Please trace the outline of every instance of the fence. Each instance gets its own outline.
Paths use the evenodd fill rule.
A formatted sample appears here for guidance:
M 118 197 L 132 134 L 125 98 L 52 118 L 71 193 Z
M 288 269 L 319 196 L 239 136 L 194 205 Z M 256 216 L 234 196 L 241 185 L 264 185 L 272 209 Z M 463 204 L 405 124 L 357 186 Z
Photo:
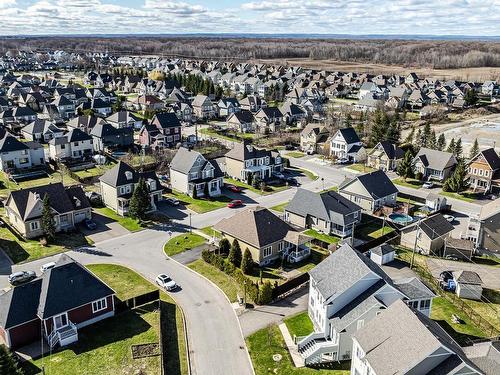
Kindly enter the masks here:
M 154 290 L 154 291 L 137 296 L 131 298 L 123 301 L 119 300 L 115 295 L 115 311 L 118 313 L 138 307 L 146 304 L 151 302 L 159 300 L 160 296 L 160 291 L 158 289 Z
M 289 280 L 284 283 L 273 288 L 272 293 L 272 300 L 275 301 L 279 299 L 283 298 L 287 296 L 296 290 L 301 287 L 309 281 L 309 273 L 304 273 L 294 278 Z

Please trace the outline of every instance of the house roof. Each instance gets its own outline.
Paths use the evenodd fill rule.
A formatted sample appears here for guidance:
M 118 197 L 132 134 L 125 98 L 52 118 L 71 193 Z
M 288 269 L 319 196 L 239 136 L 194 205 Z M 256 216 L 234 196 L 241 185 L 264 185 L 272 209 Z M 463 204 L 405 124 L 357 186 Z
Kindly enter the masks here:
M 379 170 L 373 172 L 357 176 L 353 179 L 346 179 L 339 187 L 339 191 L 343 190 L 356 181 L 359 181 L 364 188 L 371 197 L 375 199 L 379 199 L 398 192 L 398 190 L 392 182 L 384 172 Z
M 43 273 L 38 310 L 38 315 L 42 320 L 72 309 L 114 294 L 114 291 L 84 267 L 65 254 L 62 254 L 58 260 L 55 267 Z
M 69 132 L 64 135 L 68 138 L 68 142 L 73 142 L 91 140 L 92 138 L 90 135 L 77 128 L 72 128 Z
M 370 252 L 377 255 L 381 256 L 394 252 L 395 250 L 393 247 L 388 244 L 385 243 L 383 244 L 371 249 Z
M 348 144 L 356 143 L 360 142 L 360 140 L 354 128 L 350 127 L 346 128 L 343 128 L 338 130 L 344 139 Z
M 452 273 L 455 280 L 460 283 L 469 284 L 481 285 L 482 281 L 480 277 L 476 272 L 464 270 L 460 270 L 458 271 L 453 271 Z
M 112 186 L 115 187 L 138 182 L 139 174 L 129 165 L 122 161 L 119 161 L 114 167 L 108 170 L 100 177 L 100 181 Z M 127 172 L 131 172 L 131 179 L 127 179 Z
M 441 171 L 447 168 L 456 164 L 456 160 L 455 156 L 451 153 L 431 149 L 422 147 L 414 158 L 414 162 L 420 160 L 424 166 L 430 168 Z
M 229 158 L 242 161 L 251 159 L 264 157 L 271 156 L 271 152 L 263 149 L 256 148 L 250 143 L 246 139 L 241 143 L 236 143 L 232 149 L 225 154 L 226 158 Z
M 399 159 L 403 158 L 404 154 L 404 152 L 401 148 L 394 144 L 388 141 L 380 141 L 379 144 L 389 159 Z M 373 149 L 377 148 L 378 144 L 377 146 Z
M 411 231 L 418 226 L 424 232 L 426 236 L 432 240 L 436 239 L 450 232 L 454 229 L 453 225 L 444 218 L 442 214 L 439 213 L 423 219 L 416 223 L 410 225 L 402 229 L 402 232 Z
M 186 174 L 190 171 L 197 158 L 201 157 L 204 162 L 200 165 L 200 169 L 204 169 L 207 164 L 211 164 L 214 169 L 214 178 L 220 177 L 224 176 L 218 164 L 214 161 L 210 160 L 206 160 L 204 156 L 198 152 L 185 148 L 181 147 L 177 152 L 172 161 L 170 165 L 170 168 L 176 171 Z
M 35 134 L 40 133 L 45 134 L 53 132 L 61 132 L 63 131 L 49 121 L 45 120 L 38 119 L 28 124 L 28 125 L 22 128 L 22 131 L 29 134 Z
M 500 157 L 497 153 L 494 148 L 490 148 L 480 152 L 479 154 L 475 156 L 472 160 L 476 159 L 479 155 L 482 155 L 493 171 L 500 169 Z
M 19 325 L 37 318 L 37 313 L 42 283 L 42 279 L 35 279 L 34 281 L 17 286 L 0 295 L 0 326 L 6 329 Z
M 11 135 L 7 133 L 4 137 L 0 139 L 0 153 L 15 151 L 24 150 L 29 148 L 28 146 Z
M 487 375 L 496 375 L 500 366 L 500 341 L 490 341 L 486 342 L 482 342 L 473 344 L 473 345 L 464 347 L 463 350 L 467 357 L 478 367 Z
M 215 225 L 214 229 L 230 235 L 246 243 L 259 248 L 263 247 L 284 239 L 289 231 L 293 231 L 292 227 L 275 215 L 269 210 L 263 207 L 257 206 L 239 212 L 231 217 L 222 220 Z
M 402 301 L 398 299 L 384 311 L 373 319 L 366 325 L 358 330 L 353 336 L 358 342 L 365 353 L 364 358 L 376 374 L 404 374 L 426 359 L 431 354 L 439 350 L 451 353 L 445 365 L 453 365 L 455 369 L 458 365 L 465 364 L 477 371 L 478 369 L 468 360 L 460 347 L 438 324 L 419 312 L 413 310 Z M 450 356 L 453 360 L 449 361 Z
M 246 124 L 251 123 L 254 121 L 254 117 L 252 112 L 248 110 L 243 109 L 243 110 L 236 112 L 232 113 L 228 118 L 227 121 L 230 122 L 234 121 L 235 118 L 237 122 L 241 124 Z
M 181 127 L 181 124 L 175 113 L 167 112 L 160 112 L 162 113 L 157 113 L 152 120 L 151 123 L 152 124 L 159 126 L 164 129 L 167 128 L 177 127 Z
M 394 281 L 395 286 L 402 292 L 411 300 L 418 299 L 428 299 L 432 298 L 436 296 L 421 280 L 416 277 L 411 277 L 407 278 L 399 279 Z
M 308 215 L 343 225 L 348 224 L 355 220 L 354 217 L 346 218 L 346 216 L 362 209 L 359 206 L 334 191 L 325 192 L 318 194 L 311 191 L 299 188 L 293 198 L 285 208 L 285 211 L 291 212 L 304 217 Z

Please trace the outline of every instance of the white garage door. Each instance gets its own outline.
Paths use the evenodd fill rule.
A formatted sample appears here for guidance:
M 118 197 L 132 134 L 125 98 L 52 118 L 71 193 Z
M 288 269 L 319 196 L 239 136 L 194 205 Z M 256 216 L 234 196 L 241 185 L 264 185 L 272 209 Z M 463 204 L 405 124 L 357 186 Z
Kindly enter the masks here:
M 86 212 L 78 212 L 80 213 L 75 213 L 75 217 L 74 215 L 75 220 L 75 224 L 84 221 L 86 218 Z

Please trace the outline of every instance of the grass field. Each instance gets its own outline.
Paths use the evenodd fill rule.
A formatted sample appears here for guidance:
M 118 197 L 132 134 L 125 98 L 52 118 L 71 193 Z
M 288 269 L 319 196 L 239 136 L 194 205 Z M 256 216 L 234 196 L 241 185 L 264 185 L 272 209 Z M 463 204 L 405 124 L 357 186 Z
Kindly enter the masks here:
M 465 192 L 460 193 L 448 192 L 440 191 L 442 192 L 438 193 L 444 196 L 460 200 L 471 203 L 472 202 L 474 202 L 477 198 L 477 194 Z
M 171 193 L 167 193 L 166 196 L 173 197 L 177 199 L 184 205 L 189 209 L 197 213 L 204 213 L 212 211 L 227 206 L 225 205 L 232 200 L 226 196 L 222 196 L 210 199 L 195 199 L 188 195 L 178 192 L 174 191 Z
M 101 166 L 96 166 L 92 168 L 85 170 L 78 171 L 74 172 L 77 176 L 83 179 L 83 178 L 87 178 L 96 177 L 103 175 L 106 171 L 112 168 L 117 163 L 108 163 L 108 164 Z
M 251 191 L 257 194 L 262 195 L 268 195 L 277 192 L 285 190 L 289 188 L 290 187 L 285 185 L 279 186 L 277 186 L 267 185 L 267 190 L 263 192 L 261 189 L 254 188 L 254 187 L 243 182 L 230 178 L 225 178 L 224 181 L 225 183 L 234 185 Z
M 375 169 L 365 165 L 366 164 L 353 164 L 348 166 L 345 168 L 350 169 L 358 172 L 365 173 L 369 173 L 375 171 Z
M 270 207 L 270 209 L 278 212 L 283 212 L 285 207 L 287 206 L 289 202 L 286 202 L 282 203 L 272 207 Z
M 337 243 L 341 240 L 340 239 L 339 237 L 333 236 L 318 232 L 313 229 L 309 229 L 305 231 L 304 230 L 304 234 L 320 240 L 325 242 L 329 244 Z
M 139 231 L 145 227 L 137 220 L 127 216 L 123 217 L 119 215 L 114 211 L 107 207 L 103 208 L 94 208 L 94 210 L 100 214 L 109 218 L 117 222 L 126 229 L 132 232 Z
M 206 227 L 199 229 L 198 230 L 208 236 L 213 237 L 220 238 L 220 232 L 214 230 L 212 226 L 207 226 L 209 227 Z
M 291 151 L 287 153 L 286 153 L 285 157 L 300 158 L 304 157 L 306 155 L 302 152 L 298 151 Z
M 418 189 L 419 188 L 423 185 L 423 182 L 418 180 L 408 178 L 405 182 L 404 178 L 399 178 L 392 180 L 392 182 L 397 185 Z
M 387 224 L 383 228 L 377 224 L 366 224 L 355 229 L 354 236 L 357 238 L 368 240 L 375 239 L 394 231 L 394 229 Z
M 302 336 L 306 336 L 313 332 L 314 330 L 313 324 L 308 315 L 307 311 L 305 311 L 287 318 L 283 320 L 287 327 L 292 338 L 295 336 L 299 337 Z
M 192 233 L 185 233 L 187 234 L 182 234 L 171 239 L 164 245 L 164 251 L 166 255 L 170 256 L 198 247 L 202 245 L 206 242 L 205 238 L 199 235 Z

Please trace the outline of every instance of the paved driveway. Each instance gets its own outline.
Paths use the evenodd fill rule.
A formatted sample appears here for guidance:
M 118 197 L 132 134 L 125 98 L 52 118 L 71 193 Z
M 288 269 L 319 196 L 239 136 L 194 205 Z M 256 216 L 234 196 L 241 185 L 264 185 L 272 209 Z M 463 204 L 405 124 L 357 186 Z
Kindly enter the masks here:
M 131 233 L 117 222 L 95 212 L 93 212 L 92 219 L 97 225 L 97 228 L 94 230 L 87 230 L 82 224 L 81 230 L 85 236 L 89 237 L 95 243 L 101 242 L 107 240 L 122 236 Z

